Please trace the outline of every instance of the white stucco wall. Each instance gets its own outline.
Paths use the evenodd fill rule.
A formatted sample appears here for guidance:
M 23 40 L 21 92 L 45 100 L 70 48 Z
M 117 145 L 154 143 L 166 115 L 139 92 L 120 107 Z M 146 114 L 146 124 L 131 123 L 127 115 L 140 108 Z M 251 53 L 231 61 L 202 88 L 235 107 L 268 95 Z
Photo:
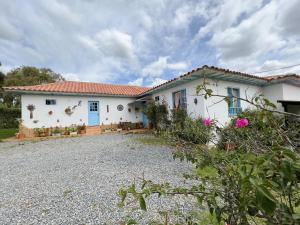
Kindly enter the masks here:
M 276 102 L 279 100 L 283 100 L 283 84 L 272 84 L 274 85 L 270 85 L 263 88 L 263 94 L 265 98 L 269 100 L 276 105 L 277 109 L 277 110 L 281 111 L 285 111 L 284 110 L 281 104 L 281 103 Z
M 160 95 L 160 103 L 164 98 L 168 103 L 169 110 L 173 108 L 172 93 L 186 88 L 187 102 L 187 111 L 189 115 L 193 118 L 204 117 L 208 117 L 213 118 L 217 120 L 224 125 L 230 118 L 228 114 L 228 104 L 224 101 L 217 103 L 222 98 L 216 97 L 212 97 L 205 100 L 203 96 L 196 96 L 196 88 L 198 85 L 203 83 L 203 79 L 199 79 L 165 90 L 164 90 L 152 95 L 153 98 Z M 214 94 L 218 94 L 227 96 L 227 87 L 240 88 L 240 96 L 245 99 L 246 95 L 250 98 L 257 94 L 261 94 L 262 90 L 261 88 L 257 86 L 244 84 L 240 83 L 216 80 L 210 80 L 206 79 L 206 82 L 208 82 L 207 88 L 212 89 Z M 241 101 L 241 105 L 242 109 L 253 107 L 249 104 Z M 196 105 L 194 102 L 195 97 L 198 99 L 198 103 Z
M 300 87 L 288 84 L 282 84 L 283 90 L 283 98 L 282 100 L 299 101 L 300 101 Z
M 300 101 L 300 87 L 288 84 L 283 83 L 279 83 L 279 84 L 270 85 L 263 88 L 263 93 L 265 97 L 266 98 L 270 100 L 276 105 L 278 110 L 283 111 L 284 111 L 282 104 L 277 102 L 278 100 L 293 101 Z M 289 109 L 291 112 L 300 114 L 299 113 L 299 107 L 297 106 L 293 106 L 295 107 L 291 107 L 291 110 Z
M 246 99 L 250 99 L 254 96 L 261 94 L 262 90 L 259 86 L 257 86 L 246 84 L 234 82 L 225 81 L 217 80 L 210 80 L 212 79 L 206 81 L 210 84 L 206 86 L 213 90 L 213 94 L 219 94 L 217 95 L 227 96 L 228 94 L 227 87 L 240 89 L 240 97 Z M 221 97 L 211 97 L 206 100 L 204 105 L 205 109 L 205 117 L 209 117 L 217 120 L 220 124 L 225 125 L 230 119 L 228 111 L 228 105 L 226 101 L 221 101 L 220 103 Z M 254 108 L 254 106 L 244 101 L 240 101 L 242 110 L 250 108 Z
M 26 95 L 21 95 L 22 101 L 22 119 L 25 126 L 29 128 L 63 126 L 61 127 L 70 126 L 73 124 L 84 124 L 88 125 L 88 101 L 99 101 L 100 111 L 100 124 L 107 124 L 123 122 L 142 122 L 142 108 L 137 113 L 134 107 L 129 107 L 128 103 L 134 102 L 135 98 L 114 97 L 99 97 L 77 96 L 65 96 L 43 95 Z M 78 101 L 82 101 L 81 106 L 78 106 L 70 116 L 65 113 L 65 109 L 70 105 L 71 109 L 74 105 L 78 105 Z M 30 119 L 30 113 L 27 109 L 28 104 L 33 104 L 35 108 L 32 119 Z M 56 105 L 45 105 L 45 99 L 56 99 Z M 124 107 L 123 111 L 117 111 L 117 105 L 122 104 Z M 52 115 L 47 114 L 49 111 L 53 111 Z M 107 112 L 107 105 L 109 105 L 109 112 Z M 127 108 L 132 108 L 130 113 Z
M 169 111 L 173 109 L 173 98 L 172 93 L 178 91 L 185 89 L 186 89 L 187 111 L 188 115 L 193 118 L 196 118 L 200 116 L 204 116 L 204 100 L 203 96 L 197 96 L 196 93 L 196 87 L 202 83 L 202 79 L 199 79 L 194 81 L 180 85 L 177 86 L 172 88 L 160 91 L 152 95 L 153 99 L 157 96 L 159 96 L 161 104 L 164 99 L 167 103 Z M 193 103 L 195 98 L 197 98 L 197 104 Z

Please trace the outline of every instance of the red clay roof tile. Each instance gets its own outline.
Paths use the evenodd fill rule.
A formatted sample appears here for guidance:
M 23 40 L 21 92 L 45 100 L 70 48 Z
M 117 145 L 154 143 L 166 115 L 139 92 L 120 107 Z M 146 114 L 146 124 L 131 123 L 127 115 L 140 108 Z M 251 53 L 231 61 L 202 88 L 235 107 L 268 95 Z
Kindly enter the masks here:
M 112 95 L 131 96 L 135 96 L 140 94 L 150 89 L 146 87 L 131 86 L 127 85 L 118 85 L 108 84 L 96 83 L 82 82 L 66 81 L 62 81 L 64 82 L 59 82 L 47 84 L 30 86 L 21 86 L 5 87 L 5 90 L 16 91 L 27 91 L 50 92 L 67 93 L 90 94 L 97 94 Z

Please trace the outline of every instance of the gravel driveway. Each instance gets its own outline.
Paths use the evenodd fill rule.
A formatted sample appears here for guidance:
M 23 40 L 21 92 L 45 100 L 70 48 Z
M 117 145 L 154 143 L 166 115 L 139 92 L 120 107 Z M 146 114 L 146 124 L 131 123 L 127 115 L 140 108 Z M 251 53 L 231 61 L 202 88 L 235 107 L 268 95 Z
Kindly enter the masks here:
M 129 208 L 121 209 L 117 206 L 119 199 L 116 193 L 121 186 L 131 184 L 135 178 L 141 177 L 144 172 L 144 178 L 159 182 L 167 181 L 175 185 L 179 184 L 182 179 L 182 173 L 190 171 L 191 165 L 173 160 L 171 150 L 165 147 L 143 145 L 136 140 L 137 136 L 129 135 L 106 135 L 49 140 L 40 142 L 10 143 L 0 143 L 0 224 L 122 224 L 130 213 Z M 157 210 L 168 209 L 172 208 L 176 202 L 184 210 L 190 206 L 182 199 L 178 198 L 169 200 L 165 199 L 158 199 L 154 197 L 147 201 L 149 210 L 145 213 L 140 211 L 131 215 L 137 219 L 141 215 L 145 215 L 139 224 L 149 224 L 150 218 L 158 218 Z

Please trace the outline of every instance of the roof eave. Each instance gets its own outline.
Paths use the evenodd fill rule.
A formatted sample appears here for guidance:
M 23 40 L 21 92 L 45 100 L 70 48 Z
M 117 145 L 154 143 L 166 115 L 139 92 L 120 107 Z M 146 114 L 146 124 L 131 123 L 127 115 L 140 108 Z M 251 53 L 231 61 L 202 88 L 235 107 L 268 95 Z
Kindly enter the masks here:
M 122 95 L 110 94 L 92 93 L 80 93 L 62 92 L 43 91 L 33 91 L 21 90 L 17 90 L 5 89 L 5 92 L 13 93 L 21 95 L 23 94 L 38 95 L 54 95 L 59 96 L 57 95 L 70 96 L 80 96 L 99 97 L 117 97 L 132 98 L 136 98 L 137 95 Z
M 213 69 L 205 68 L 201 68 L 203 69 L 196 70 L 190 73 L 188 73 L 184 75 L 169 81 L 163 84 L 143 93 L 138 96 L 144 96 L 144 95 L 157 93 L 159 91 L 169 89 L 173 87 L 199 79 L 203 78 L 212 79 L 219 79 L 219 80 L 235 82 L 253 85 L 259 86 L 263 86 L 267 84 L 268 83 L 265 79 L 261 78 L 248 76 L 238 75 L 233 73 L 227 72 L 221 72 Z

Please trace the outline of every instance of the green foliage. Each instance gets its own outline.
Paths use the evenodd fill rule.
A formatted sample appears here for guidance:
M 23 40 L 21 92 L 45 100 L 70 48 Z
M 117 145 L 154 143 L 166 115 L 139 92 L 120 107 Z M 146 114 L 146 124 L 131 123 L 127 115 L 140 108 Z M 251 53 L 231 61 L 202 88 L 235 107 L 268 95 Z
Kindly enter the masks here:
M 8 108 L 4 106 L 1 106 L 0 109 L 0 129 L 7 128 L 18 128 L 19 123 L 18 120 L 19 119 L 21 118 L 21 110 L 17 108 Z
M 174 137 L 178 140 L 194 144 L 207 144 L 212 136 L 211 127 L 206 126 L 205 127 L 202 119 L 194 120 L 188 117 L 185 117 L 183 121 L 181 119 L 179 120 L 172 121 L 173 129 L 170 131 L 173 137 Z
M 185 124 L 185 120 L 186 120 L 188 116 L 186 110 L 182 109 L 178 108 L 180 109 L 175 109 L 171 111 L 171 118 L 172 124 L 171 122 L 172 128 L 173 129 L 183 129 Z
M 52 83 L 58 81 L 64 80 L 64 78 L 59 74 L 54 72 L 50 69 L 44 68 L 38 69 L 40 68 L 24 66 L 12 70 L 5 75 L 3 86 L 9 87 L 7 86 L 26 86 L 44 84 L 48 83 Z M 16 107 L 20 105 L 20 99 L 9 93 L 2 92 L 1 95 L 5 104 L 10 107 L 12 106 L 15 101 L 15 103 Z
M 232 225 L 243 224 L 278 224 L 300 224 L 300 213 L 296 210 L 300 205 L 300 159 L 295 136 L 299 135 L 299 119 L 292 122 L 281 116 L 277 116 L 267 111 L 245 111 L 237 117 L 249 119 L 249 125 L 243 128 L 235 128 L 236 118 L 233 118 L 229 126 L 225 128 L 215 128 L 221 138 L 217 146 L 210 149 L 201 142 L 214 141 L 215 137 L 212 133 L 211 127 L 204 127 L 202 121 L 194 121 L 188 118 L 185 119 L 180 134 L 175 128 L 182 125 L 172 125 L 172 131 L 168 132 L 179 144 L 179 148 L 174 157 L 191 162 L 194 166 L 194 170 L 189 174 L 185 174 L 185 179 L 192 181 L 193 185 L 185 185 L 174 187 L 167 183 L 157 184 L 148 180 L 143 180 L 139 188 L 132 184 L 129 188 L 123 188 L 120 193 L 122 203 L 132 194 L 142 209 L 146 209 L 144 202 L 150 196 L 154 194 L 159 196 L 174 195 L 193 196 L 197 202 L 198 215 L 206 209 L 204 213 L 209 213 L 210 217 L 200 217 L 195 214 L 182 216 L 190 219 L 188 224 L 205 224 L 208 220 L 210 224 L 222 224 L 227 223 Z M 227 152 L 226 146 L 228 142 L 233 144 L 234 148 Z M 203 139 L 201 134 L 206 128 L 209 135 Z M 193 146 L 188 148 L 181 142 L 188 142 Z M 200 133 L 201 138 L 197 137 Z
M 15 135 L 18 131 L 18 129 L 14 128 L 9 128 L 7 129 L 0 129 L 0 141 L 7 138 L 15 136 Z
M 8 72 L 5 78 L 5 86 L 22 86 L 35 85 L 48 83 L 52 83 L 57 81 L 64 80 L 64 79 L 61 75 L 54 72 L 50 69 L 41 68 L 41 69 L 35 67 L 31 67 L 23 66 L 25 67 L 20 67 L 12 70 Z
M 220 138 L 217 145 L 221 148 L 225 148 L 226 144 L 230 143 L 234 145 L 236 149 L 240 149 L 249 151 L 253 152 L 262 151 L 268 151 L 271 146 L 275 144 L 279 146 L 285 145 L 297 145 L 299 144 L 292 141 L 299 138 L 300 132 L 300 122 L 290 117 L 279 116 L 267 111 L 257 110 L 245 110 L 239 114 L 236 118 L 232 119 L 230 125 L 224 128 L 225 129 L 220 129 L 218 133 Z M 248 126 L 242 129 L 236 129 L 235 127 L 236 119 L 238 118 L 247 118 L 249 122 Z
M 5 74 L 0 71 L 0 88 L 3 86 L 5 77 Z
M 169 123 L 168 116 L 168 110 L 165 104 L 158 104 L 153 101 L 150 101 L 144 111 L 144 112 L 148 118 L 154 129 L 158 130 L 158 131 L 166 129 Z

